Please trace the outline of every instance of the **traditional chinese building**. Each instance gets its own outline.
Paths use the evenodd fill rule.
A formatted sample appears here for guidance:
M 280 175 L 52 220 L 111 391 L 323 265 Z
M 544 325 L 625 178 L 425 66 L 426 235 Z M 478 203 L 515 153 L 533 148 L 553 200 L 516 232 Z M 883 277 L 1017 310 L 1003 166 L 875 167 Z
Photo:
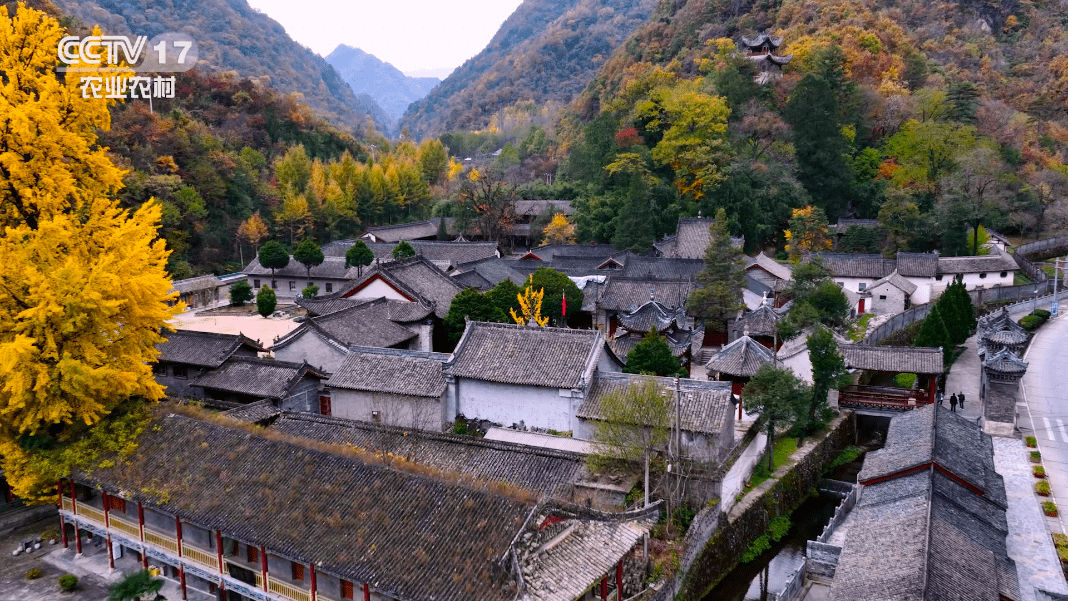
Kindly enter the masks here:
M 654 329 L 663 337 L 674 355 L 689 370 L 694 347 L 699 348 L 704 336 L 703 327 L 694 328 L 693 320 L 686 315 L 685 307 L 680 306 L 672 307 L 658 301 L 651 300 L 631 311 L 617 314 L 616 319 L 617 326 L 607 342 L 617 356 L 626 363 L 626 357 L 648 332 Z
M 942 348 L 882 346 L 840 343 L 839 348 L 847 368 L 867 372 L 868 377 L 874 379 L 875 383 L 849 385 L 839 391 L 839 405 L 880 411 L 912 409 L 934 403 L 937 390 L 938 377 L 944 373 Z M 915 386 L 904 388 L 893 383 L 893 376 L 899 374 L 916 374 Z
M 640 541 L 657 520 L 660 505 L 629 513 L 605 513 L 555 501 L 522 487 L 490 487 L 467 475 L 406 467 L 402 461 L 390 466 L 351 445 L 327 444 L 276 432 L 266 437 L 261 430 L 222 417 L 211 421 L 162 411 L 140 437 L 136 453 L 107 467 L 96 465 L 58 482 L 61 532 L 64 545 L 82 554 L 85 532 L 104 538 L 112 568 L 131 570 L 152 565 L 180 585 L 185 600 L 193 590 L 234 601 L 393 601 L 530 600 L 627 599 L 645 589 Z
M 793 55 L 780 55 L 779 48 L 783 41 L 783 37 L 773 37 L 764 31 L 756 36 L 750 37 L 743 36 L 741 39 L 743 48 L 747 57 L 757 65 L 760 72 L 755 81 L 762 84 L 782 76 L 782 68 L 792 60 Z
M 745 385 L 759 370 L 765 364 L 771 364 L 775 362 L 774 351 L 744 333 L 741 337 L 726 345 L 707 362 L 705 366 L 710 379 L 730 382 L 733 394 L 741 395 Z

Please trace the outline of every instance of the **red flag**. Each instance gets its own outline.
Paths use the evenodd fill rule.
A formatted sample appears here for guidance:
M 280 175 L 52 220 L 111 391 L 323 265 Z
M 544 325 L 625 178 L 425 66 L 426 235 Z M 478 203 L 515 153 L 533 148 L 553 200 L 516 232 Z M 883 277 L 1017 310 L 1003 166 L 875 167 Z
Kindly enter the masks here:
M 566 316 L 566 291 L 563 295 L 562 300 L 562 316 Z

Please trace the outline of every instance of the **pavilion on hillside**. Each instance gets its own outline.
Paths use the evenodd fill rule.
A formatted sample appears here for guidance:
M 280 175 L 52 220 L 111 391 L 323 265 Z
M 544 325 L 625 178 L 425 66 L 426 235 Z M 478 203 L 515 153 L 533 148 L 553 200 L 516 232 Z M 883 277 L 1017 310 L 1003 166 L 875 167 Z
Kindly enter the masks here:
M 906 410 L 934 403 L 940 375 L 944 373 L 942 348 L 882 346 L 851 344 L 840 344 L 839 348 L 847 368 L 864 371 L 879 380 L 899 374 L 916 374 L 916 381 L 913 387 L 907 388 L 894 385 L 851 385 L 839 391 L 839 405 L 858 408 Z

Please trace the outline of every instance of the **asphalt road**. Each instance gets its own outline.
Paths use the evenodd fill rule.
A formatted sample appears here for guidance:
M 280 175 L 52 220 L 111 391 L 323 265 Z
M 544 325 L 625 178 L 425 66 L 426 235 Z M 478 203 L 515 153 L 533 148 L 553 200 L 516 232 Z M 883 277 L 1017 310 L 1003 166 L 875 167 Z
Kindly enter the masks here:
M 1060 510 L 1060 531 L 1067 532 L 1065 515 L 1068 510 L 1068 316 L 1061 316 L 1040 328 L 1024 357 L 1029 365 L 1023 380 L 1024 405 L 1021 409 L 1019 426 L 1024 436 L 1032 435 L 1036 437 L 1044 466 L 1053 492 L 1053 498 Z

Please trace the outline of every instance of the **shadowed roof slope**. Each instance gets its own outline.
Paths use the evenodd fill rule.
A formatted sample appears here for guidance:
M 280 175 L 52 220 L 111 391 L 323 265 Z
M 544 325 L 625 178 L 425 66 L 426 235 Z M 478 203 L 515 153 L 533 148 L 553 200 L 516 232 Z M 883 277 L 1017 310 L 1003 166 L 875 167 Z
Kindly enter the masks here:
M 305 413 L 285 412 L 270 429 L 286 434 L 331 443 L 346 444 L 376 452 L 388 452 L 412 462 L 451 472 L 460 473 L 494 482 L 506 482 L 534 491 L 549 492 L 559 485 L 569 484 L 577 480 L 584 469 L 584 455 L 474 437 L 407 429 Z
M 706 369 L 710 372 L 715 372 L 740 377 L 753 377 L 764 364 L 773 363 L 775 359 L 772 351 L 747 335 L 743 335 L 723 348 L 706 363 Z
M 415 301 L 425 300 L 432 304 L 435 314 L 443 319 L 448 311 L 453 297 L 461 291 L 462 287 L 422 255 L 410 258 L 377 265 L 365 272 L 363 277 L 354 282 L 338 295 L 342 297 L 349 297 L 360 290 L 376 277 L 380 277 L 392 283 L 396 283 L 403 292 L 412 291 L 416 297 Z
M 206 388 L 265 398 L 280 399 L 285 397 L 295 383 L 307 373 L 320 378 L 325 377 L 314 371 L 306 364 L 286 362 L 274 360 L 245 357 L 232 357 L 220 367 L 203 375 L 192 382 L 191 386 Z
M 259 344 L 240 334 L 236 335 L 178 329 L 172 332 L 162 332 L 167 339 L 155 346 L 160 353 L 159 361 L 178 363 L 214 368 L 219 367 L 237 350 L 243 345 L 258 352 L 267 352 Z
M 503 383 L 559 388 L 581 388 L 584 384 L 584 375 L 592 369 L 604 344 L 604 338 L 600 331 L 545 327 L 547 328 L 470 321 L 454 353 L 454 358 L 445 371 L 456 376 Z
M 354 348 L 325 384 L 333 388 L 389 393 L 423 397 L 440 397 L 447 387 L 441 365 L 450 356 L 439 354 L 379 350 L 367 348 Z
M 650 300 L 656 300 L 669 307 L 684 307 L 687 299 L 696 286 L 693 280 L 675 281 L 625 277 L 611 274 L 602 288 L 596 301 L 596 308 L 601 310 L 630 311 L 636 309 Z
M 497 579 L 495 563 L 507 554 L 511 542 L 534 508 L 534 503 L 363 461 L 340 450 L 328 452 L 300 444 L 299 439 L 267 438 L 244 429 L 171 414 L 156 418 L 139 438 L 137 452 L 113 467 L 75 475 L 79 480 L 114 490 L 128 491 L 129 498 L 181 517 L 203 528 L 216 529 L 246 543 L 263 546 L 292 560 L 315 564 L 317 569 L 356 582 L 370 582 L 375 589 L 391 596 L 422 601 L 513 600 L 516 592 Z

